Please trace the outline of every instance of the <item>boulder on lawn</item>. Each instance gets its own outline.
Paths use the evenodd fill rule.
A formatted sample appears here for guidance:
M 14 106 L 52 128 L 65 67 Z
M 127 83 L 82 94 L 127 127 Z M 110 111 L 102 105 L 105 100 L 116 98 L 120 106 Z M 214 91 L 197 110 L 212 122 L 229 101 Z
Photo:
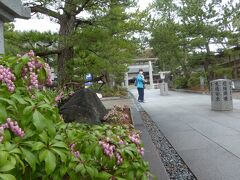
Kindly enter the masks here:
M 101 123 L 101 121 L 107 112 L 106 108 L 104 106 L 98 97 L 95 93 L 88 89 L 83 89 L 74 93 L 71 98 L 60 107 L 60 112 L 62 115 L 65 122 L 76 122 L 92 124 L 96 124 Z

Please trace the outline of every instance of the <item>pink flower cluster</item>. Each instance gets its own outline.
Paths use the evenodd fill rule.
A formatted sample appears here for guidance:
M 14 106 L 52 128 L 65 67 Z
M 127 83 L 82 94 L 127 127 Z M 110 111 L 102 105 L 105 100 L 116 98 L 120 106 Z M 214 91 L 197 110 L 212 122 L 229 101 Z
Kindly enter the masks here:
M 138 149 L 137 149 L 139 153 L 143 156 L 144 154 L 144 148 L 142 147 L 138 147 Z
M 47 72 L 47 85 L 52 85 L 53 81 L 52 83 L 51 72 L 51 70 L 49 64 L 45 63 L 44 66 L 45 64 L 45 68 Z
M 123 158 L 121 157 L 120 153 L 117 152 L 116 149 L 115 145 L 111 144 L 107 141 L 109 141 L 109 139 L 108 137 L 106 141 L 100 140 L 99 143 L 103 149 L 104 153 L 105 154 L 111 158 L 113 158 L 114 154 L 117 160 L 117 163 L 118 165 L 122 163 L 123 162 Z
M 22 138 L 23 138 L 25 134 L 24 132 L 19 126 L 17 122 L 18 121 L 12 121 L 12 119 L 11 118 L 7 118 L 7 122 L 1 125 L 0 128 L 0 144 L 3 140 L 3 134 L 5 129 L 10 129 L 13 133 Z
M 79 151 L 75 151 L 75 148 L 76 144 L 74 143 L 72 143 L 68 146 L 70 146 L 70 150 L 73 155 L 77 158 L 81 157 L 80 156 L 80 152 Z
M 32 50 L 31 50 L 26 54 L 30 57 L 34 57 L 35 55 L 34 51 Z
M 136 133 L 131 133 L 133 134 L 129 135 L 129 139 L 134 143 L 135 143 L 137 147 L 137 150 L 143 157 L 144 153 L 144 148 L 139 146 L 141 145 L 140 135 Z
M 110 143 L 103 141 L 99 141 L 99 143 L 102 147 L 104 151 L 104 153 L 110 157 L 111 159 L 113 157 L 115 148 L 115 145 L 111 145 Z
M 9 68 L 5 68 L 4 66 L 0 65 L 0 81 L 1 81 L 6 84 L 7 87 L 10 92 L 14 92 L 15 88 L 15 86 L 13 82 L 14 80 L 15 82 L 16 78 Z
M 27 74 L 28 74 L 29 71 L 30 82 L 29 87 L 30 90 L 34 88 L 38 88 L 39 84 L 38 80 L 38 76 L 37 73 L 39 73 L 42 67 L 42 64 L 37 60 L 33 59 L 26 64 L 28 65 L 24 67 L 22 71 L 22 77 L 27 80 L 28 78 Z
M 55 97 L 55 102 L 57 103 L 61 102 L 61 100 L 64 96 L 64 92 L 62 90 L 62 93 L 61 91 L 59 95 Z
M 117 159 L 117 163 L 118 165 L 122 164 L 123 160 L 123 159 L 119 153 L 117 153 L 119 152 L 115 153 Z
M 47 74 L 47 78 L 46 82 L 49 86 L 50 85 L 52 84 L 51 75 L 51 71 L 49 65 L 46 63 L 43 64 L 43 63 L 38 60 L 35 56 L 33 51 L 31 50 L 29 50 L 31 51 L 24 55 L 30 57 L 31 60 L 27 63 L 27 64 L 22 70 L 22 77 L 26 80 L 27 80 L 29 75 L 30 80 L 28 89 L 29 88 L 30 90 L 34 88 L 38 88 L 39 87 L 38 74 L 41 70 L 43 67 L 46 70 Z
M 140 139 L 140 135 L 136 133 L 132 133 L 134 134 L 129 135 L 129 139 L 134 143 L 137 145 L 139 145 L 141 143 Z

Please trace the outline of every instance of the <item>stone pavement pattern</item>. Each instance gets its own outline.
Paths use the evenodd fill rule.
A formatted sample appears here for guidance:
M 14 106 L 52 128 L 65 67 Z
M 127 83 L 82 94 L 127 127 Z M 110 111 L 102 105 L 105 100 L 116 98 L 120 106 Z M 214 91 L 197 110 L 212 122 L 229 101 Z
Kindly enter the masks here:
M 159 89 L 145 90 L 145 97 L 146 103 L 141 104 L 143 108 L 157 124 L 166 137 L 199 180 L 236 180 L 240 179 L 240 104 L 240 100 L 234 100 L 234 111 L 224 111 L 226 112 L 211 111 L 211 100 L 210 96 L 206 95 L 192 94 L 188 93 L 170 92 L 168 96 L 160 96 Z M 137 97 L 137 90 L 131 90 L 133 94 Z

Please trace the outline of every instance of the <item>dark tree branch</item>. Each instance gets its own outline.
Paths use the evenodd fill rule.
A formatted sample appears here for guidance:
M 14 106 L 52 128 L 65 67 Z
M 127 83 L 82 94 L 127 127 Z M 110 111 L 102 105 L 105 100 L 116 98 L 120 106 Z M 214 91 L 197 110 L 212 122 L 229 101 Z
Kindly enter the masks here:
M 38 5 L 30 7 L 31 8 L 31 12 L 39 13 L 44 14 L 57 19 L 60 19 L 61 15 L 60 14 L 45 7 L 39 6 L 41 5 Z
M 75 22 L 76 26 L 75 24 L 75 28 L 79 27 L 79 26 L 84 24 L 89 25 L 93 25 L 93 22 L 89 20 L 76 19 Z
M 84 9 L 91 0 L 86 0 L 84 4 L 83 2 L 83 5 L 76 10 L 75 15 L 76 15 L 83 11 Z

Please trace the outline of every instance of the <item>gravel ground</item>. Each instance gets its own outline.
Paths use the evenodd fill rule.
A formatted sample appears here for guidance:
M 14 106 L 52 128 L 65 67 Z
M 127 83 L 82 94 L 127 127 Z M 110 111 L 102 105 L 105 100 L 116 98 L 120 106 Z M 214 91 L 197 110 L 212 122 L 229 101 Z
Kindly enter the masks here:
M 181 158 L 176 151 L 171 145 L 159 129 L 155 123 L 149 116 L 145 111 L 141 112 L 141 113 L 143 120 L 154 143 L 158 151 L 164 165 L 169 176 L 171 180 L 196 180 L 196 178 Z

